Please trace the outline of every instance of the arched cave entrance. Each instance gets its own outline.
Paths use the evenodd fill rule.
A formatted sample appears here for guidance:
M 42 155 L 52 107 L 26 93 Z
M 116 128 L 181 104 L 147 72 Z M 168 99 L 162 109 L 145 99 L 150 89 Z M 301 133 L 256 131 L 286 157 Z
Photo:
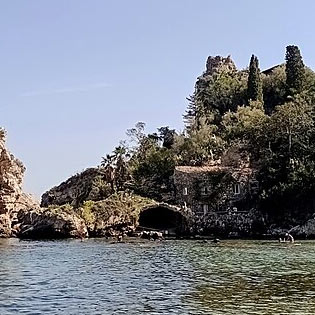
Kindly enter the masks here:
M 139 220 L 139 228 L 146 230 L 156 230 L 168 233 L 170 235 L 175 235 L 184 234 L 186 230 L 187 225 L 187 221 L 184 215 L 177 211 L 171 209 L 164 206 L 155 206 L 144 210 L 140 213 Z

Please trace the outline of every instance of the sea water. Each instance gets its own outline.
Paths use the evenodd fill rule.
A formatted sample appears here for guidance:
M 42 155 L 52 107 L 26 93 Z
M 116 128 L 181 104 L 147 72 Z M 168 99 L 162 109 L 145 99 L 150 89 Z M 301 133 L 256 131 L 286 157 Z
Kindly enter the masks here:
M 190 314 L 194 315 L 203 314 L 315 314 L 315 241 L 302 241 L 300 246 L 262 241 L 222 241 L 216 244 L 210 242 L 173 240 L 159 242 L 131 240 L 121 244 L 102 239 L 47 241 L 20 241 L 16 239 L 0 240 L 0 314 L 74 314 Z

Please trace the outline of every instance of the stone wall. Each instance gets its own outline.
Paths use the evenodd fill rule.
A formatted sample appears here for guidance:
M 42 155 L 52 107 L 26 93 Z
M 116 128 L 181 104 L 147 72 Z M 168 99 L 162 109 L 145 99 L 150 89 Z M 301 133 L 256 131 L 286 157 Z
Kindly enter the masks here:
M 255 178 L 255 171 L 248 167 L 237 167 L 217 165 L 199 167 L 183 166 L 176 167 L 174 175 L 174 179 L 176 190 L 176 197 L 178 205 L 184 208 L 191 210 L 193 217 L 191 229 L 196 233 L 226 236 L 250 236 L 261 230 L 258 227 L 262 225 L 262 217 L 259 213 L 255 211 L 255 202 L 258 184 Z
M 236 210 L 237 211 L 247 211 L 251 209 L 253 196 L 255 192 L 253 183 L 257 184 L 253 170 L 249 168 L 244 168 L 240 169 L 236 168 L 217 166 L 194 167 L 186 166 L 181 166 L 175 168 L 174 179 L 176 190 L 176 198 L 177 202 L 180 206 L 190 208 L 195 215 L 200 217 L 212 212 Z
M 195 222 L 195 228 L 196 232 L 200 234 L 213 235 L 220 237 L 255 237 L 260 236 L 265 233 L 266 229 L 266 221 L 260 212 L 251 210 L 252 211 L 238 212 L 233 212 L 233 211 L 218 213 L 210 213 L 204 217 L 200 219 Z

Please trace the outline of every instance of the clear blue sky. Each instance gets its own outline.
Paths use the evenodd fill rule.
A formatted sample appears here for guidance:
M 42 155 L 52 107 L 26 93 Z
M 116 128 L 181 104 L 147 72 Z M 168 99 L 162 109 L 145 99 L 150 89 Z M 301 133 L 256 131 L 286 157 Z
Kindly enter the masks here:
M 139 121 L 147 122 L 148 132 L 165 125 L 178 129 L 183 129 L 182 116 L 187 104 L 185 98 L 192 93 L 196 77 L 204 70 L 207 55 L 231 55 L 239 68 L 247 67 L 251 53 L 258 55 L 262 69 L 283 62 L 286 44 L 298 44 L 301 50 L 306 64 L 315 68 L 314 14 L 315 1 L 266 0 L 261 1 L 161 0 L 44 0 L 0 0 L 0 100 L 1 125 L 8 130 L 8 145 L 13 154 L 23 161 L 27 168 L 25 183 L 26 190 L 39 196 L 46 190 L 87 167 L 97 165 L 105 153 L 110 151 L 125 135 L 125 131 Z

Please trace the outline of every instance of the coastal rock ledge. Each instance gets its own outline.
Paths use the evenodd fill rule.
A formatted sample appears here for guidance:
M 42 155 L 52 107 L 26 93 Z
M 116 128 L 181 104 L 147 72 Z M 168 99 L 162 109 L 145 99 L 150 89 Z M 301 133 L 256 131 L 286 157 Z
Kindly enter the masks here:
M 24 209 L 20 210 L 17 216 L 19 222 L 18 237 L 22 239 L 47 239 L 70 238 L 84 238 L 88 236 L 88 231 L 83 219 L 70 210 L 68 212 L 65 206 L 62 212 L 59 208 L 50 208 L 40 208 L 29 211 Z
M 22 209 L 26 210 L 31 209 L 38 208 L 39 205 L 32 196 L 23 192 L 22 186 L 25 170 L 25 168 L 21 161 L 15 158 L 7 149 L 5 145 L 6 133 L 3 129 L 0 129 L 0 237 L 9 237 L 16 236 L 18 225 L 17 213 Z

